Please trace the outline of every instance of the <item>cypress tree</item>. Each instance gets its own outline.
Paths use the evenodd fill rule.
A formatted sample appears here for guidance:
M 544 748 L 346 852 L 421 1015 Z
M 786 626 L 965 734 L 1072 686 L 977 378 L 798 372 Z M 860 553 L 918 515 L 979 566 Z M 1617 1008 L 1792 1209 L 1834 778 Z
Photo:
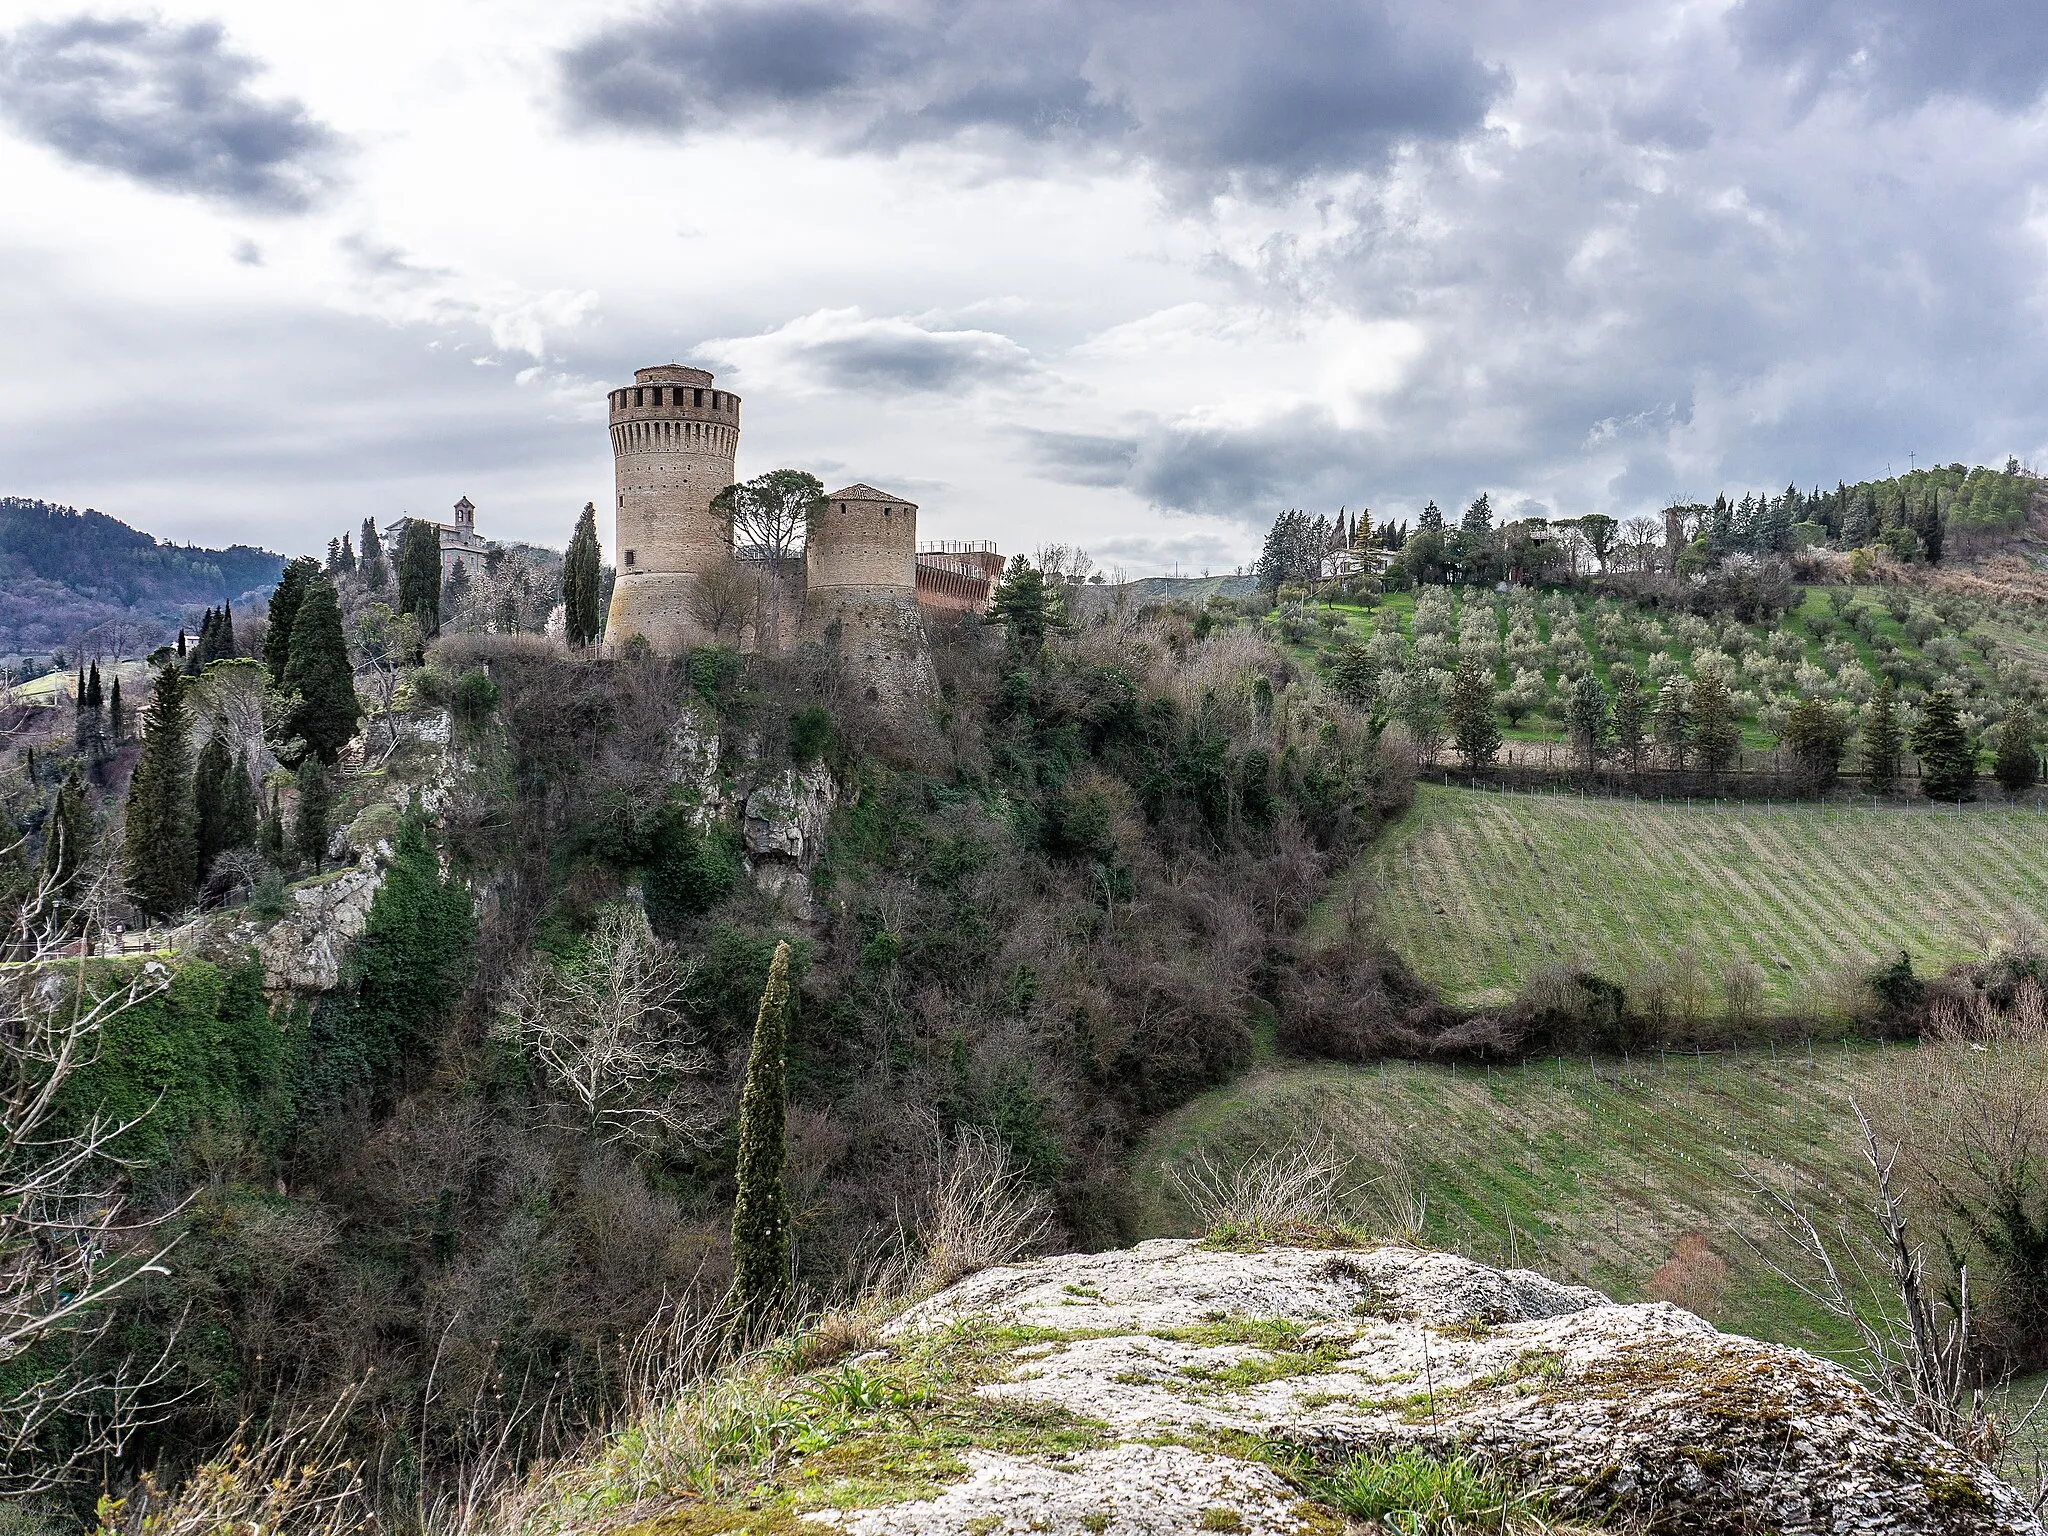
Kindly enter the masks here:
M 197 869 L 200 880 L 204 881 L 214 861 L 228 846 L 228 799 L 234 765 L 224 735 L 216 729 L 198 756 L 194 773 L 194 809 Z
M 325 566 L 325 573 L 330 576 L 339 575 L 341 570 L 341 544 L 339 538 L 330 538 L 327 546 Z
M 440 625 L 441 562 L 438 526 L 423 519 L 408 519 L 400 542 L 398 558 L 398 595 L 400 613 L 416 618 L 422 635 L 430 638 L 438 633 Z
M 1617 663 L 1609 667 L 1608 679 L 1612 694 L 1611 718 L 1613 742 L 1632 770 L 1640 767 L 1640 752 L 1649 713 L 1647 700 L 1634 667 L 1625 663 Z
M 1716 776 L 1733 765 L 1739 752 L 1741 737 L 1730 694 L 1718 673 L 1708 671 L 1695 680 L 1692 692 L 1693 734 L 1701 767 L 1711 776 Z
M 1667 678 L 1660 688 L 1653 726 L 1655 740 L 1665 754 L 1667 766 L 1673 769 L 1684 769 L 1691 732 L 1691 689 L 1683 677 L 1674 675 Z
M 294 851 L 300 860 L 311 864 L 317 872 L 322 866 L 328 845 L 331 792 L 327 776 L 316 756 L 309 754 L 300 764 L 297 774 L 298 801 L 293 826 Z
M 1910 745 L 1921 763 L 1921 786 L 1926 797 L 1940 799 L 1972 799 L 1977 770 L 1976 754 L 1969 744 L 1960 720 L 1955 695 L 1946 689 L 1929 694 L 1921 706 L 1920 716 L 1909 736 Z
M 220 655 L 223 659 L 236 657 L 238 650 L 234 629 L 234 620 L 231 601 L 223 605 L 220 627 Z
M 757 1016 L 740 1107 L 737 1192 L 732 1231 L 734 1276 L 732 1298 L 737 1324 L 749 1334 L 759 1334 L 773 1321 L 788 1291 L 790 1236 L 784 1186 L 786 1103 L 785 1061 L 789 983 L 789 945 L 777 944 Z
M 308 586 L 295 616 L 284 689 L 295 701 L 281 728 L 283 737 L 301 739 L 325 764 L 333 764 L 343 746 L 354 736 L 361 714 L 343 632 L 338 598 L 333 585 L 322 579 Z
M 598 603 L 601 578 L 601 555 L 596 528 L 594 503 L 586 503 L 577 524 L 564 561 L 563 588 L 566 640 L 573 646 L 587 646 L 598 639 L 600 618 Z
M 1897 715 L 1895 684 L 1888 677 L 1881 684 L 1863 719 L 1861 764 L 1866 786 L 1874 792 L 1886 795 L 1895 788 L 1900 770 L 1902 734 Z
M 246 748 L 237 753 L 228 781 L 225 802 L 224 847 L 231 849 L 252 846 L 259 836 L 258 800 L 251 777 Z
M 125 738 L 125 723 L 120 680 L 117 675 L 112 681 L 109 694 L 109 736 L 114 749 L 118 751 Z
M 96 713 L 104 708 L 104 696 L 101 677 L 96 660 L 91 666 L 85 694 L 85 701 L 88 709 Z
M 167 917 L 189 906 L 196 881 L 197 853 L 193 821 L 192 770 L 184 680 L 175 665 L 167 664 L 157 676 L 153 700 L 144 720 L 142 752 L 131 783 L 126 812 L 124 855 L 127 889 L 139 907 L 152 918 Z
M 29 783 L 32 788 L 39 786 L 38 768 L 33 744 L 26 746 L 26 772 Z
M 89 853 L 92 836 L 92 817 L 86 789 L 75 765 L 57 792 L 51 813 L 45 823 L 40 873 L 48 888 L 61 900 Z
M 268 622 L 265 634 L 263 658 L 274 686 L 284 688 L 294 622 L 309 585 L 318 576 L 318 564 L 307 556 L 287 563 L 269 601 Z
M 357 558 L 349 533 L 344 532 L 341 539 L 340 556 L 339 564 L 341 572 L 353 575 L 357 569 Z
M 382 543 L 373 518 L 365 518 L 361 529 L 360 552 L 361 568 L 367 584 L 372 591 L 381 592 L 386 584 L 387 572 Z
M 1468 658 L 1460 662 L 1454 677 L 1448 711 L 1454 746 L 1465 760 L 1468 769 L 1475 772 L 1491 764 L 1501 745 L 1501 734 L 1496 717 L 1493 680 L 1475 660 Z
M 277 787 L 273 786 L 268 811 L 264 819 L 261 832 L 261 844 L 264 854 L 275 867 L 283 868 L 285 857 L 284 828 Z
M 177 633 L 175 648 L 175 654 L 181 661 L 187 657 L 188 653 L 187 634 L 185 630 L 181 625 Z
M 2001 787 L 2011 794 L 2018 794 L 2032 787 L 2038 778 L 2038 763 L 2035 749 L 2033 716 L 2030 708 L 2022 701 L 2015 700 L 2006 711 L 1996 736 L 1994 772 Z

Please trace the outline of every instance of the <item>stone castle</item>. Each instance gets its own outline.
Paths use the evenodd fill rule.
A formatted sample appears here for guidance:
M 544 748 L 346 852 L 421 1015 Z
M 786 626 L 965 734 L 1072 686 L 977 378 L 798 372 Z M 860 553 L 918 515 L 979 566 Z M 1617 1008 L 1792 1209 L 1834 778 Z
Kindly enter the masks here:
M 633 385 L 610 391 L 609 420 L 615 459 L 615 582 L 606 627 L 608 645 L 639 635 L 659 651 L 673 652 L 710 638 L 703 600 L 706 575 L 756 552 L 734 549 L 731 528 L 711 503 L 734 479 L 742 402 L 702 368 L 668 365 L 637 369 Z M 885 694 L 913 689 L 925 669 L 921 610 L 977 612 L 985 608 L 1002 561 L 993 544 L 919 546 L 915 502 L 859 482 L 832 493 L 806 539 L 795 633 L 836 645 Z

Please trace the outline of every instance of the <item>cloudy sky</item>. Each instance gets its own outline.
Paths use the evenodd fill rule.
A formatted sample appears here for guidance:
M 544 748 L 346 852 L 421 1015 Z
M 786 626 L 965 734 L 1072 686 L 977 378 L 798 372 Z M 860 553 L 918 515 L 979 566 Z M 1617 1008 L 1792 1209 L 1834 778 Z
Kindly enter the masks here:
M 136 10 L 5 0 L 0 11 L 0 491 L 93 506 L 170 537 L 310 550 L 346 525 L 475 499 L 486 533 L 561 544 L 580 505 L 610 496 L 602 393 L 648 362 L 698 361 L 746 397 L 740 474 L 792 464 L 920 500 L 925 537 L 1078 542 L 1129 573 L 1232 568 L 1283 506 L 1400 513 L 1477 494 L 1529 512 L 1636 511 L 1722 489 L 1848 479 L 1928 460 L 2048 462 L 2048 6 L 2024 0 L 1580 0 L 1539 5 L 1492 0 L 461 0 L 180 0 Z

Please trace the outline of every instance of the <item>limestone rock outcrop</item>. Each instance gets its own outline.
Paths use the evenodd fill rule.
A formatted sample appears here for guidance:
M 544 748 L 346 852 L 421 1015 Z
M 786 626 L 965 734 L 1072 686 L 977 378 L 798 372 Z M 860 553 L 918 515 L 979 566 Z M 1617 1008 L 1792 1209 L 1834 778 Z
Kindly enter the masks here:
M 364 932 L 372 903 L 382 883 L 388 845 L 365 851 L 357 863 L 326 879 L 290 888 L 283 917 L 253 938 L 267 993 L 275 996 L 327 992 L 339 984 L 342 960 L 349 945 Z
M 1642 1522 L 1662 1531 L 1810 1533 L 2041 1533 L 2024 1499 L 1987 1469 L 1898 1413 L 1840 1368 L 1798 1351 L 1728 1335 L 1668 1304 L 1616 1304 L 1584 1288 L 1415 1249 L 1219 1251 L 1166 1239 L 1121 1252 L 1068 1256 L 984 1271 L 912 1309 L 889 1326 L 892 1346 L 929 1331 L 973 1323 L 1031 1337 L 982 1397 L 1104 1423 L 1103 1443 L 1064 1458 L 988 1453 L 972 1457 L 969 1476 L 934 1495 L 874 1509 L 812 1514 L 865 1536 L 1217 1529 L 1276 1532 L 1334 1528 L 1329 1512 L 1232 1447 L 1284 1444 L 1322 1466 L 1402 1447 L 1472 1454 L 1522 1483 L 1549 1490 L 1554 1518 Z

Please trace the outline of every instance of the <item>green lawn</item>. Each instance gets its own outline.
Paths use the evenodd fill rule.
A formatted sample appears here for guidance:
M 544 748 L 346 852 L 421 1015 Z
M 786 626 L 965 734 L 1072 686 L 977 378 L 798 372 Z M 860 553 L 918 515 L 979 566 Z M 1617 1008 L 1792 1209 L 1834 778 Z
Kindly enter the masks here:
M 1976 955 L 2021 912 L 2039 914 L 2048 903 L 2048 816 L 2029 809 L 1641 803 L 1599 797 L 1511 794 L 1422 785 L 1413 808 L 1373 847 L 1353 875 L 1374 887 L 1377 927 L 1403 958 L 1455 1005 L 1479 1006 L 1506 1001 L 1534 973 L 1549 966 L 1579 966 L 1632 986 L 1654 961 L 1671 961 L 1689 947 L 1704 978 L 1709 1009 L 1717 976 L 1732 962 L 1747 959 L 1763 969 L 1767 1005 L 1829 1014 L 1828 998 L 1844 966 L 1866 968 L 1907 952 L 1922 973 Z

